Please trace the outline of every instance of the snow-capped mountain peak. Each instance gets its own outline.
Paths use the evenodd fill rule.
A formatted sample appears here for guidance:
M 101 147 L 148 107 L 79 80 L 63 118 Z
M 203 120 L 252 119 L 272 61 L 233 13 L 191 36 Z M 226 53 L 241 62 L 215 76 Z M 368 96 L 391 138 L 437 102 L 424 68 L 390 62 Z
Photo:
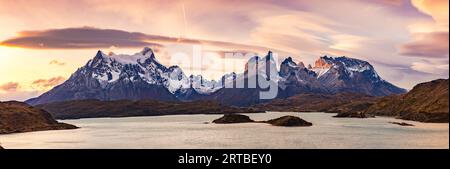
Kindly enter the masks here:
M 279 97 L 286 97 L 301 93 L 327 93 L 352 92 L 380 96 L 403 93 L 406 91 L 381 79 L 371 64 L 362 60 L 345 57 L 331 57 L 325 56 L 321 57 L 315 62 L 314 67 L 310 65 L 306 67 L 302 62 L 296 63 L 290 56 L 282 62 L 278 71 L 273 53 L 269 51 L 267 55 L 263 57 L 255 56 L 248 60 L 245 71 L 238 74 L 233 72 L 225 75 L 218 81 L 205 79 L 202 75 L 186 75 L 181 68 L 175 65 L 168 67 L 158 62 L 153 51 L 147 47 L 140 52 L 130 55 L 109 53 L 108 55 L 100 51 L 84 66 L 80 68 L 65 82 L 35 99 L 31 99 L 28 103 L 35 105 L 58 101 L 90 99 L 111 100 L 125 99 L 136 100 L 142 99 L 173 100 L 187 100 L 212 96 L 210 99 L 225 100 L 232 98 L 246 98 L 255 96 L 242 94 L 247 92 L 252 93 L 259 90 L 243 88 L 237 89 L 238 93 L 228 89 L 220 90 L 232 83 L 237 85 L 246 83 L 236 83 L 257 77 L 266 79 L 279 84 Z
M 340 92 L 345 91 L 362 93 L 379 96 L 387 95 L 391 93 L 401 93 L 405 91 L 385 81 L 378 75 L 374 68 L 369 62 L 358 59 L 343 56 L 341 57 L 335 57 L 323 56 L 316 60 L 313 67 L 308 65 L 308 67 L 300 66 L 305 64 L 295 64 L 292 58 L 288 58 L 283 61 L 280 67 L 280 76 L 283 77 L 281 84 L 288 85 L 295 84 L 298 89 L 299 84 L 315 84 L 311 86 L 321 85 L 327 90 L 334 92 Z
M 160 85 L 166 87 L 171 93 L 175 93 L 179 90 L 187 89 L 192 87 L 200 93 L 209 93 L 218 90 L 221 86 L 219 82 L 213 81 L 208 81 L 199 75 L 188 78 L 180 67 L 176 66 L 167 67 L 158 62 L 152 49 L 146 46 L 143 50 L 132 55 L 120 54 L 105 55 L 102 51 L 98 51 L 95 57 L 88 62 L 87 67 L 90 71 L 85 73 L 91 73 L 91 77 L 97 80 L 104 89 L 121 80 L 132 81 L 143 81 L 152 85 Z
M 361 73 L 365 72 L 369 74 L 371 74 L 373 80 L 376 81 L 382 80 L 376 72 L 372 65 L 369 62 L 358 59 L 346 57 L 347 56 L 337 57 L 331 57 L 325 56 L 318 59 L 315 63 L 315 67 L 312 69 L 318 74 L 318 78 L 319 77 L 325 74 L 331 69 L 339 69 L 339 67 L 342 67 L 351 77 L 356 73 Z
M 120 64 L 136 64 L 149 62 L 153 61 L 157 62 L 155 56 L 153 52 L 150 48 L 146 47 L 140 52 L 131 55 L 125 54 L 115 54 L 111 51 L 108 55 L 103 52 L 100 49 L 97 53 L 94 58 L 90 61 L 87 63 L 93 64 L 100 63 L 98 62 L 102 61 L 107 63 L 116 62 Z

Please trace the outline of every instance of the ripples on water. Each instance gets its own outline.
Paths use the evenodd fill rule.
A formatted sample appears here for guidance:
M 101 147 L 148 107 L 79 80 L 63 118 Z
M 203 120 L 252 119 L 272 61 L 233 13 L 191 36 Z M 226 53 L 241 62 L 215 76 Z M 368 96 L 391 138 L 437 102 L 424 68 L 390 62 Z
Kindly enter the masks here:
M 319 113 L 282 113 L 274 112 L 260 114 L 248 114 L 253 120 L 266 120 L 287 115 L 295 115 L 313 123 L 313 127 L 277 127 L 260 123 L 234 124 L 218 124 L 206 123 L 220 117 L 222 115 L 187 115 L 117 118 L 104 118 L 69 120 L 63 121 L 81 127 L 81 129 L 71 130 L 49 131 L 1 135 L 0 140 L 1 145 L 6 148 L 259 148 L 381 148 L 449 148 L 449 124 L 434 124 L 405 121 L 417 126 L 408 127 L 387 123 L 393 121 L 402 122 L 403 120 L 381 117 L 365 119 L 341 118 L 331 118 L 335 114 Z

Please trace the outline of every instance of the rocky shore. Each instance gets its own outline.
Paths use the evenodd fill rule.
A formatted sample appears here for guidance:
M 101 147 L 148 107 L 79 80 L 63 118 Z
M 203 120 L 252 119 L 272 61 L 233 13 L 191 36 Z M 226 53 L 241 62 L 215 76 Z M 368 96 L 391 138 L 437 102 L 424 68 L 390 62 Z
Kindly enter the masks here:
M 373 118 L 376 116 L 365 114 L 367 113 L 361 112 L 341 112 L 336 115 L 332 117 L 339 118 Z
M 130 100 L 103 101 L 97 100 L 77 100 L 75 101 L 71 101 L 59 102 L 42 105 L 37 105 L 36 107 L 41 108 L 49 112 L 54 117 L 57 119 L 71 119 L 88 118 L 111 117 L 122 117 L 145 116 L 177 115 L 184 114 L 220 114 L 243 113 L 262 113 L 265 111 L 261 111 L 251 108 L 243 108 L 223 105 L 219 103 L 211 101 L 202 101 L 182 102 L 176 101 L 172 102 L 152 100 L 140 100 L 136 101 Z

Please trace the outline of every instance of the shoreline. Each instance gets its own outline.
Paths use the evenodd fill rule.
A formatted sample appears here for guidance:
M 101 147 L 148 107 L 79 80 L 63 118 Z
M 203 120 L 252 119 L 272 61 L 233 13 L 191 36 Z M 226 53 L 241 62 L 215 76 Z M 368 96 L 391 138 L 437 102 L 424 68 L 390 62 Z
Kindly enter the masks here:
M 115 148 L 125 149 L 184 148 L 253 148 L 257 149 L 272 148 L 287 148 L 291 149 L 314 148 L 349 148 L 353 149 L 380 148 L 448 148 L 448 125 L 440 123 L 433 124 L 417 122 L 411 122 L 415 127 L 400 126 L 388 123 L 393 121 L 398 122 L 410 122 L 387 117 L 364 119 L 344 118 L 333 118 L 331 113 L 281 113 L 274 112 L 265 114 L 247 114 L 256 121 L 275 118 L 286 115 L 297 116 L 315 125 L 305 128 L 277 127 L 267 124 L 256 123 L 220 124 L 214 124 L 210 122 L 219 117 L 218 115 L 204 115 L 192 116 L 180 115 L 157 117 L 137 117 L 98 119 L 72 120 L 72 124 L 80 126 L 80 130 L 67 131 L 63 130 L 0 135 L 2 146 L 9 149 L 22 148 L 48 148 L 52 149 L 67 148 L 73 149 L 94 148 L 106 149 Z M 425 135 L 417 134 L 428 130 Z M 380 139 L 374 142 L 375 137 Z
M 91 119 L 111 119 L 141 117 L 155 117 L 176 116 L 180 116 L 201 115 L 223 115 L 227 113 L 198 113 L 194 114 L 188 113 L 182 113 L 180 114 L 167 114 L 147 115 L 126 116 L 110 116 L 92 117 L 72 118 L 56 118 L 56 120 L 61 121 L 59 120 L 68 121 L 72 120 Z M 282 111 L 264 111 L 260 112 L 255 112 L 241 113 L 243 112 L 235 113 L 231 113 L 234 114 L 255 114 L 274 113 L 317 113 L 332 114 L 336 115 L 339 113 L 332 112 L 328 112 L 308 111 L 302 112 Z M 373 115 L 375 116 L 371 118 L 380 118 L 378 117 L 387 118 L 392 118 L 392 119 L 408 121 L 415 122 L 423 123 L 436 124 L 445 124 L 445 123 L 449 124 L 449 122 L 427 122 L 419 121 L 408 119 L 403 119 L 399 117 L 395 116 L 379 115 Z M 351 117 L 339 117 L 342 118 L 353 118 Z M 366 119 L 364 118 L 358 118 L 361 119 Z

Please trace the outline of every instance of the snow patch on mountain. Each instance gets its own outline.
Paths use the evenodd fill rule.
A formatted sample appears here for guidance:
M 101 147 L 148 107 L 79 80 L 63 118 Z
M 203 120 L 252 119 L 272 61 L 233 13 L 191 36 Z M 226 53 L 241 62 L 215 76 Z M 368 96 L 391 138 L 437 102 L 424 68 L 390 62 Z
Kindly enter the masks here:
M 311 70 L 315 72 L 317 74 L 317 78 L 319 78 L 323 75 L 327 73 L 331 68 L 312 68 Z

